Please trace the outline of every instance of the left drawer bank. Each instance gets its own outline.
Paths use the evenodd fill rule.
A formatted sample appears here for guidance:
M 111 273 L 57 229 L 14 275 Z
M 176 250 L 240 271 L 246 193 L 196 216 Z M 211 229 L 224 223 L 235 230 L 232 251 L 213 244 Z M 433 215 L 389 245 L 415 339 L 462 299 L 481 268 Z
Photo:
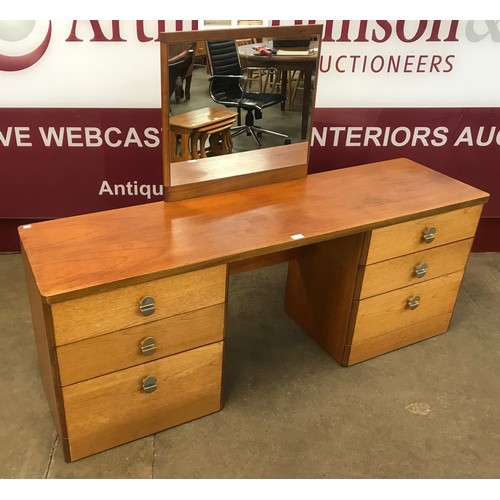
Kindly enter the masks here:
M 64 450 L 66 460 L 70 462 L 220 410 L 226 293 L 226 266 L 216 266 L 129 285 L 125 284 L 110 290 L 85 295 L 84 291 L 76 298 L 50 303 L 40 293 L 28 259 L 23 252 L 29 296 L 41 375 L 49 404 Z

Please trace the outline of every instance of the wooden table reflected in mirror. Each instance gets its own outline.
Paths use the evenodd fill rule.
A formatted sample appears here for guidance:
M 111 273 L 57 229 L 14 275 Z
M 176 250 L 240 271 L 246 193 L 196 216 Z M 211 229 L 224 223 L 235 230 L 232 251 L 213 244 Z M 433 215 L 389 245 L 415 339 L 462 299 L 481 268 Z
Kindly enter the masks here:
M 318 42 L 312 41 L 308 47 L 289 47 L 281 49 L 275 49 L 273 45 L 273 41 L 268 41 L 263 43 L 254 43 L 242 45 L 238 47 L 239 56 L 243 67 L 254 67 L 266 69 L 270 68 L 278 71 L 279 85 L 282 93 L 290 100 L 293 95 L 293 88 L 288 85 L 291 77 L 297 79 L 295 83 L 303 82 L 301 138 L 307 139 L 309 116 L 311 107 L 312 85 L 313 77 L 315 73 L 318 59 Z M 263 46 L 267 47 L 270 51 L 272 55 L 265 55 L 254 48 Z M 285 104 L 286 103 L 282 103 L 282 110 Z

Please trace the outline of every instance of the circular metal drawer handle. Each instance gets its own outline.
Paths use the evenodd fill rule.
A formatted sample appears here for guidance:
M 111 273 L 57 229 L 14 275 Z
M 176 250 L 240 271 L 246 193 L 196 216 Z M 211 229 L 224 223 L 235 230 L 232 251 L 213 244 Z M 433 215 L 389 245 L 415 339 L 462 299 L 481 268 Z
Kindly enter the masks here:
M 435 240 L 437 229 L 433 226 L 432 226 L 425 228 L 422 234 L 422 240 L 426 243 L 430 243 Z
M 140 302 L 139 307 L 140 313 L 144 316 L 148 316 L 152 315 L 155 311 L 155 302 L 154 298 L 150 296 L 145 296 L 147 297 L 142 298 Z
M 142 387 L 145 393 L 151 393 L 155 391 L 157 387 L 157 381 L 156 377 L 152 376 L 149 376 L 142 380 Z
M 416 296 L 412 296 L 407 299 L 407 306 L 410 310 L 414 310 L 415 309 L 419 306 L 420 302 L 420 296 L 418 295 L 414 295 Z
M 421 278 L 425 276 L 427 272 L 428 268 L 428 264 L 425 262 L 423 262 L 416 265 L 415 264 L 414 270 L 414 274 L 417 278 Z
M 155 353 L 156 351 L 156 342 L 154 338 L 152 337 L 146 337 L 141 341 L 140 346 L 142 354 L 147 355 L 151 355 Z

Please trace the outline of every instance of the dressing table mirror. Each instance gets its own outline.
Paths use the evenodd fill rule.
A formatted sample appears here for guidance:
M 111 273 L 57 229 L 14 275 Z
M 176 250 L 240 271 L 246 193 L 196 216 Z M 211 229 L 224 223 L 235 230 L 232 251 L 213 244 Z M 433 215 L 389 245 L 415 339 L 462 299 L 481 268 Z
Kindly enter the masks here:
M 229 28 L 161 33 L 162 142 L 164 201 L 174 201 L 305 177 L 307 173 L 310 134 L 316 87 L 315 82 L 320 52 L 322 25 L 298 25 L 294 26 Z M 215 67 L 211 60 L 209 44 L 215 45 L 226 40 L 237 52 L 244 77 L 238 81 L 246 92 L 272 94 L 281 100 L 258 111 L 249 113 L 233 104 L 228 106 L 225 99 L 216 99 L 211 84 Z M 255 133 L 245 126 L 250 119 L 256 127 Z M 259 131 L 259 126 L 272 132 Z

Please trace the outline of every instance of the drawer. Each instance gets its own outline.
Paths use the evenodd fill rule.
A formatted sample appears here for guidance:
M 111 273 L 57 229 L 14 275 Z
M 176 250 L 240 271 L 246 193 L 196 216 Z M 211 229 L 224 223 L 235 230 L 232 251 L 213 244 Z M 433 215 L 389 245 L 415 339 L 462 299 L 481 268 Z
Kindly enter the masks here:
M 60 384 L 64 386 L 167 356 L 221 340 L 224 335 L 225 307 L 223 303 L 212 306 L 107 334 L 64 345 L 57 348 L 60 378 Z
M 455 272 L 464 270 L 472 244 L 473 238 L 468 239 L 406 255 L 396 258 L 361 267 L 360 272 L 362 283 L 359 298 L 362 299 L 414 284 L 418 284 L 434 278 Z
M 422 218 L 373 230 L 371 234 L 370 243 L 365 264 L 369 264 L 401 256 L 407 254 L 465 239 L 472 238 L 475 233 L 483 205 L 475 206 Z M 436 228 L 435 237 L 426 242 L 423 237 L 424 231 L 432 227 Z
M 225 302 L 226 266 L 218 266 L 120 288 L 54 304 L 51 307 L 55 342 L 56 346 L 143 324 L 159 319 Z M 148 296 L 154 298 L 154 312 L 146 317 L 139 310 L 141 300 Z
M 448 275 L 439 277 L 426 282 L 410 286 L 362 300 L 357 303 L 357 313 L 352 342 L 354 344 L 423 322 L 435 317 L 441 316 L 452 312 L 464 272 L 460 271 Z M 409 297 L 420 296 L 419 306 L 412 310 L 408 305 Z
M 371 338 L 346 347 L 347 360 L 344 365 L 349 366 L 395 350 L 446 332 L 450 323 L 452 312 L 448 312 L 438 316 L 394 330 L 386 334 Z
M 62 388 L 62 394 L 66 417 L 66 428 L 71 460 L 75 460 L 112 447 L 200 417 L 219 410 L 221 403 L 222 341 L 100 377 Z M 143 380 L 152 376 L 156 377 L 156 389 L 152 392 L 146 392 L 143 388 Z

